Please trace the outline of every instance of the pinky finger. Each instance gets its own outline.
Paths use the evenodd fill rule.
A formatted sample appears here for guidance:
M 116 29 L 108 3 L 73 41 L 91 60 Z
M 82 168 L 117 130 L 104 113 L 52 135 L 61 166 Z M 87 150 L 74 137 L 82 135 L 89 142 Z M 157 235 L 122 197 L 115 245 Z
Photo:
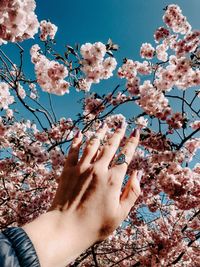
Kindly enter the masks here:
M 137 171 L 134 171 L 131 175 L 122 192 L 120 198 L 120 212 L 124 220 L 126 218 L 130 210 L 134 204 L 141 193 L 140 184 L 138 177 Z

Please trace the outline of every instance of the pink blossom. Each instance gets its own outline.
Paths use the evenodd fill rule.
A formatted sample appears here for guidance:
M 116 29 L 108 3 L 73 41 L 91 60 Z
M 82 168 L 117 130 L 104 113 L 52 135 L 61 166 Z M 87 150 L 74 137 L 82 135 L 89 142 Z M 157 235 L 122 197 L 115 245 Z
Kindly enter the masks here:
M 125 78 L 130 79 L 135 77 L 137 73 L 136 66 L 137 68 L 137 63 L 130 59 L 128 59 L 118 70 L 118 76 L 121 78 Z
M 172 118 L 167 118 L 166 121 L 168 123 L 169 127 L 174 129 L 178 129 L 182 128 L 183 125 L 185 121 L 185 119 L 181 113 L 179 112 L 174 113 L 171 117 Z
M 185 16 L 182 15 L 182 11 L 178 5 L 172 4 L 167 6 L 166 11 L 163 17 L 163 20 L 169 28 L 170 27 L 175 33 L 179 33 L 184 34 L 190 31 L 191 30 L 191 26 L 188 22 Z
M 17 0 L 16 1 L 12 1 L 8 4 L 6 1 L 1 3 L 0 12 L 1 23 L 0 32 L 0 44 L 4 43 L 7 41 L 15 42 L 18 41 L 22 41 L 29 38 L 33 38 L 33 37 L 38 31 L 39 23 L 37 19 L 37 17 L 34 12 L 36 6 L 34 0 L 25 1 L 21 1 Z
M 132 95 L 139 95 L 140 90 L 139 92 L 140 79 L 139 77 L 135 77 L 130 79 L 129 79 L 126 84 L 126 86 L 128 90 L 128 92 Z
M 143 117 L 144 116 L 141 116 L 135 119 L 135 124 L 140 128 L 146 128 L 148 124 L 148 119 Z
M 169 30 L 163 27 L 159 27 L 154 34 L 154 38 L 156 42 L 158 42 L 162 39 L 167 38 L 170 34 Z
M 157 46 L 156 49 L 156 55 L 159 60 L 163 61 L 167 61 L 168 55 L 166 51 L 168 50 L 168 46 L 164 45 L 165 44 L 161 44 Z
M 140 50 L 140 54 L 142 58 L 151 59 L 153 58 L 155 50 L 151 44 L 149 43 L 143 43 Z
M 34 45 L 31 49 L 30 51 L 32 59 L 32 61 L 35 65 L 35 70 L 37 78 L 38 83 L 44 91 L 55 94 L 60 95 L 64 95 L 65 93 L 69 93 L 69 82 L 65 81 L 64 78 L 68 76 L 68 68 L 63 65 L 53 60 L 51 61 L 47 59 L 44 55 L 40 55 L 38 51 L 40 49 L 38 45 Z
M 184 145 L 184 146 L 186 150 L 186 156 L 188 159 L 188 161 L 191 161 L 193 157 L 196 153 L 197 149 L 200 149 L 200 138 L 193 138 L 195 139 L 188 140 Z
M 106 79 L 110 78 L 113 74 L 114 69 L 115 69 L 117 64 L 116 59 L 112 58 L 113 57 L 104 58 L 106 53 L 106 47 L 103 43 L 99 42 L 97 42 L 93 44 L 87 43 L 81 46 L 80 51 L 80 52 L 82 56 L 83 57 L 81 70 L 85 75 L 86 76 L 84 80 L 87 90 L 91 87 L 86 85 L 92 84 L 90 83 L 99 83 L 101 79 Z M 81 84 L 81 82 L 79 86 L 80 88 Z M 83 91 L 84 89 L 85 85 L 84 87 L 83 85 Z
M 0 110 L 1 108 L 6 109 L 8 109 L 8 106 L 12 104 L 14 102 L 14 98 L 11 94 L 10 96 L 10 89 L 7 83 L 3 82 L 0 82 Z
M 149 80 L 147 80 L 139 87 L 140 93 L 140 100 L 139 98 L 138 103 L 144 110 L 144 111 L 151 115 L 153 115 L 162 119 L 166 119 L 166 117 L 170 114 L 171 110 L 168 104 L 168 99 L 164 96 L 162 92 L 158 90 L 153 86 Z
M 191 123 L 190 122 L 190 127 L 195 130 L 195 129 L 199 129 L 200 127 L 200 120 L 197 120 L 195 121 Z
M 54 39 L 55 35 L 57 31 L 57 27 L 56 25 L 51 23 L 51 22 L 44 20 L 43 19 L 40 23 L 40 29 L 41 33 L 40 34 L 40 38 L 42 41 L 46 41 L 48 37 L 48 35 L 50 39 Z

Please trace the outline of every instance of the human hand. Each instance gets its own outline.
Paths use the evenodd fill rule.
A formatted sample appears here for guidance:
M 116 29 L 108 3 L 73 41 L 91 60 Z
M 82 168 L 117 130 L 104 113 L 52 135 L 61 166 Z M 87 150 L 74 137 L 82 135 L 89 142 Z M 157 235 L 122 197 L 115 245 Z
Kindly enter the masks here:
M 74 138 L 69 152 L 67 156 L 56 194 L 50 210 L 60 209 L 63 215 L 63 227 L 65 224 L 65 215 L 73 217 L 78 227 L 81 227 L 86 235 L 91 237 L 92 243 L 106 239 L 121 223 L 127 216 L 131 208 L 134 204 L 140 194 L 140 187 L 136 172 L 133 172 L 121 194 L 121 188 L 123 180 L 127 170 L 128 165 L 125 163 L 119 165 L 113 164 L 109 169 L 109 165 L 115 154 L 126 131 L 126 127 L 118 128 L 99 153 L 100 140 L 103 139 L 107 129 L 106 124 L 105 126 L 97 131 L 97 138 L 88 141 L 80 159 L 79 158 L 79 152 L 82 142 L 83 136 L 81 132 Z M 120 153 L 126 154 L 126 161 L 129 165 L 139 141 L 139 130 L 135 130 L 127 140 L 125 145 Z
M 100 141 L 104 136 L 107 131 L 106 126 L 98 130 L 97 134 L 97 138 L 88 141 L 80 159 L 79 158 L 79 150 L 82 144 L 82 134 L 74 138 L 66 159 L 54 200 L 50 209 L 47 213 L 41 215 L 30 223 L 26 224 L 22 227 L 26 232 L 31 240 L 36 250 L 41 266 L 42 267 L 64 267 L 75 259 L 84 251 L 97 242 L 106 239 L 121 223 L 126 217 L 140 194 L 140 187 L 139 182 L 136 177 L 136 171 L 131 175 L 121 194 L 121 185 L 127 170 L 127 166 L 130 162 L 133 156 L 139 140 L 139 130 L 133 132 L 120 152 L 125 154 L 127 164 L 111 164 L 126 130 L 126 127 L 118 128 L 108 141 L 108 143 L 99 150 L 100 145 Z

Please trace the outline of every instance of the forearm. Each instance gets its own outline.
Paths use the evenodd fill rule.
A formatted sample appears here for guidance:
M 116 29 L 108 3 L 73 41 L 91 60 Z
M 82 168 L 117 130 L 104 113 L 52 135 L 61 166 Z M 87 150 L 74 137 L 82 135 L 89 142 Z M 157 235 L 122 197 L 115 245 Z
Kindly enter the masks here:
M 55 210 L 43 214 L 33 221 L 27 224 L 22 227 L 28 235 L 32 242 L 34 246 L 40 261 L 41 267 L 64 267 L 75 259 L 83 252 L 88 248 L 94 243 L 94 239 L 84 232 L 82 225 L 78 225 L 73 216 L 69 216 L 63 215 L 59 210 Z M 63 220 L 62 216 L 66 217 L 64 221 L 66 225 L 63 225 Z

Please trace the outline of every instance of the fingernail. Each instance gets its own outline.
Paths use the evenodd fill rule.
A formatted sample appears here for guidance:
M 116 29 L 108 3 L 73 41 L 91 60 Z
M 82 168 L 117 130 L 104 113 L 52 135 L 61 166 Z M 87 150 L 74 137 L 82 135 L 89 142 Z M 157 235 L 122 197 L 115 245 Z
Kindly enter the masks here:
M 76 138 L 80 137 L 81 132 L 80 129 L 76 132 L 76 133 L 74 137 Z
M 121 121 L 117 127 L 119 129 L 125 128 L 126 127 L 126 123 L 122 122 Z
M 135 137 L 139 136 L 140 132 L 139 129 L 134 129 L 132 133 L 131 132 L 131 137 Z
M 117 129 L 121 129 L 122 127 L 122 123 L 119 123 L 117 127 Z
M 105 125 L 105 123 L 104 120 L 99 128 L 103 128 Z
M 143 170 L 139 170 L 137 174 L 137 178 L 140 183 L 143 173 Z

